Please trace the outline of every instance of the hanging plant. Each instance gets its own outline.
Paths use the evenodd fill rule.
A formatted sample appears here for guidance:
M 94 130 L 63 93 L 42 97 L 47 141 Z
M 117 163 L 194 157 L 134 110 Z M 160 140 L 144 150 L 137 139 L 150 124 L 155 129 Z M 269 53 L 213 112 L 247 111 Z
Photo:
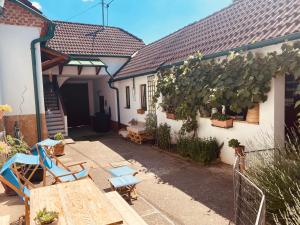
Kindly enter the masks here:
M 195 137 L 198 128 L 197 117 L 199 110 L 204 109 L 209 112 L 213 108 L 220 108 L 224 105 L 229 106 L 231 111 L 238 113 L 254 107 L 258 103 L 266 101 L 268 94 L 271 89 L 271 81 L 273 77 L 288 74 L 292 74 L 296 79 L 300 78 L 300 42 L 295 42 L 293 45 L 283 44 L 281 53 L 271 52 L 265 55 L 251 53 L 251 52 L 246 53 L 242 52 L 238 53 L 231 52 L 226 59 L 220 60 L 203 60 L 202 53 L 197 53 L 189 58 L 181 65 L 166 69 L 162 69 L 158 72 L 157 89 L 152 102 L 157 103 L 160 96 L 162 96 L 162 101 L 160 105 L 165 111 L 175 113 L 176 119 L 184 121 L 181 130 L 182 133 L 188 133 L 193 132 Z

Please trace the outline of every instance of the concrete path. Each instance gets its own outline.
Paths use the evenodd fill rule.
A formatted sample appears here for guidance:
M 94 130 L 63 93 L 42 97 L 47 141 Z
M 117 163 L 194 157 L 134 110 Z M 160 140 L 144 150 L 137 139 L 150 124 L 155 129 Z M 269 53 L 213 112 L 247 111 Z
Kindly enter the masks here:
M 180 225 L 229 225 L 233 215 L 232 167 L 222 164 L 210 166 L 203 166 L 161 151 L 149 145 L 137 145 L 124 140 L 113 134 L 100 137 L 96 136 L 85 137 L 77 139 L 76 144 L 71 144 L 66 147 L 66 155 L 61 158 L 65 163 L 71 163 L 78 161 L 87 161 L 91 169 L 91 174 L 95 182 L 99 188 L 105 191 L 109 191 L 109 185 L 107 179 L 110 177 L 106 170 L 111 164 L 120 165 L 127 164 L 139 171 L 138 176 L 143 180 L 137 187 L 139 196 L 138 200 L 132 202 L 132 206 L 143 218 L 150 225 L 169 225 L 173 224 Z M 24 211 L 24 207 L 17 197 L 9 198 L 5 197 L 0 188 L 0 216 L 10 214 L 12 221 L 18 218 Z

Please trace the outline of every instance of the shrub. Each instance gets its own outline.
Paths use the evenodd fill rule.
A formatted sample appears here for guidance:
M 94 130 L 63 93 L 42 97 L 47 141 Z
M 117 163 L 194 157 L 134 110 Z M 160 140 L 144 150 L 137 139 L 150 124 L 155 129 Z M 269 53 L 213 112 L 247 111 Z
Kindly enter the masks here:
M 157 130 L 157 141 L 158 147 L 165 150 L 169 150 L 170 149 L 171 141 L 171 130 L 170 126 L 166 123 L 164 124 L 160 124 Z
M 154 137 L 156 137 L 157 127 L 157 118 L 156 114 L 149 113 L 148 115 L 147 113 L 146 120 L 146 132 Z
M 228 146 L 232 148 L 236 148 L 240 146 L 240 142 L 236 139 L 231 139 L 230 141 L 229 139 Z
M 45 207 L 43 210 L 38 211 L 36 217 L 34 219 L 36 223 L 41 225 L 50 224 L 56 220 L 57 218 L 58 220 L 58 214 L 59 216 L 58 212 L 52 211 L 47 211 Z
M 58 134 L 57 132 L 54 136 L 54 140 L 61 141 L 59 140 L 64 140 L 64 135 L 63 134 L 59 132 Z
M 215 120 L 224 121 L 231 119 L 231 117 L 225 114 L 218 113 L 214 113 L 211 118 L 211 119 Z
M 287 225 L 292 220 L 294 216 L 291 210 L 295 208 L 299 207 L 299 202 L 295 200 L 295 193 L 299 194 L 300 178 L 299 172 L 300 170 L 300 146 L 290 139 L 285 145 L 285 147 L 279 147 L 274 150 L 274 156 L 271 158 L 259 157 L 246 172 L 246 175 L 265 193 L 266 197 L 267 221 L 273 225 L 277 220 L 277 224 Z M 294 224 L 299 224 L 299 221 Z M 298 211 L 298 216 L 300 211 Z
M 11 157 L 16 154 L 19 153 L 29 154 L 30 148 L 27 143 L 23 140 L 18 139 L 13 137 L 9 135 L 7 135 L 6 138 L 7 143 L 10 147 L 9 157 Z
M 178 153 L 184 157 L 188 157 L 198 162 L 201 162 L 206 164 L 210 163 L 215 160 L 219 157 L 219 152 L 220 148 L 219 148 L 217 140 L 214 138 L 200 138 L 180 137 L 178 141 L 177 142 L 177 149 Z

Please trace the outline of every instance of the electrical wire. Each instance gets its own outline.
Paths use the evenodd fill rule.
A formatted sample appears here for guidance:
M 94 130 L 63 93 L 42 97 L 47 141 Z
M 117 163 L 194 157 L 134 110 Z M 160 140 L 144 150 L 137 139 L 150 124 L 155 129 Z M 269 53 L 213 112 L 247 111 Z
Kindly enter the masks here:
M 65 20 L 68 21 L 81 15 L 82 15 L 88 11 L 92 9 L 101 4 L 101 2 L 99 2 L 93 5 L 78 13 L 74 15 L 67 19 Z

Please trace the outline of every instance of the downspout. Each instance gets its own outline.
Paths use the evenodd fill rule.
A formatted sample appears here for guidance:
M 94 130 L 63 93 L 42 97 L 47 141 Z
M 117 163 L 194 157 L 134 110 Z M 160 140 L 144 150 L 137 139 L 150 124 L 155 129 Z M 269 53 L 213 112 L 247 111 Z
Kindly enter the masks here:
M 38 43 L 44 42 L 50 39 L 54 36 L 55 26 L 56 26 L 54 23 L 50 22 L 48 24 L 48 30 L 46 35 L 33 40 L 31 43 L 31 56 L 32 62 L 33 78 L 34 86 L 35 104 L 36 118 L 37 130 L 38 142 L 41 141 L 42 137 L 41 117 L 40 114 L 39 94 L 38 84 L 37 69 L 36 49 L 35 45 Z
M 117 114 L 118 120 L 118 128 L 119 130 L 121 126 L 120 117 L 120 110 L 119 95 L 119 89 L 113 86 L 112 84 L 114 79 L 112 75 L 109 72 L 107 68 L 107 66 L 105 66 L 105 70 L 110 77 L 109 81 L 108 82 L 110 88 L 116 91 L 117 99 L 117 112 L 118 116 Z

